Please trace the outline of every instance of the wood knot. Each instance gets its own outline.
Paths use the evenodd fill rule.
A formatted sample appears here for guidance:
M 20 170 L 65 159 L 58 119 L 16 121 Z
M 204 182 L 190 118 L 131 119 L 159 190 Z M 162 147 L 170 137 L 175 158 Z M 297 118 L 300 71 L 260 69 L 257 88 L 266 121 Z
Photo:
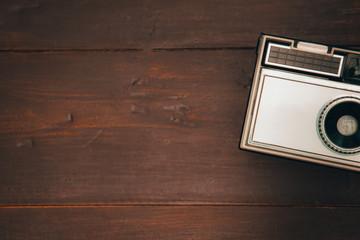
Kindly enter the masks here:
M 17 143 L 16 146 L 19 147 L 27 147 L 32 148 L 33 146 L 33 140 L 31 139 L 26 139 L 22 141 Z
M 184 95 L 170 96 L 167 98 L 177 100 L 179 99 L 182 99 L 186 97 L 186 95 L 182 94 Z
M 180 115 L 185 115 L 188 111 L 189 113 L 190 109 L 189 106 L 188 106 L 184 104 L 174 104 L 176 105 L 164 106 L 164 110 L 169 111 L 173 111 Z
M 177 118 L 173 116 L 171 116 L 170 119 L 171 121 L 177 124 L 181 124 L 183 121 L 179 118 Z
M 144 84 L 146 81 L 146 79 L 136 78 L 134 80 L 133 78 L 132 84 L 131 82 L 132 86 L 136 86 L 139 85 L 139 86 Z
M 131 112 L 134 113 L 143 114 L 147 114 L 148 112 L 148 108 L 146 107 L 140 106 L 133 104 L 131 104 Z

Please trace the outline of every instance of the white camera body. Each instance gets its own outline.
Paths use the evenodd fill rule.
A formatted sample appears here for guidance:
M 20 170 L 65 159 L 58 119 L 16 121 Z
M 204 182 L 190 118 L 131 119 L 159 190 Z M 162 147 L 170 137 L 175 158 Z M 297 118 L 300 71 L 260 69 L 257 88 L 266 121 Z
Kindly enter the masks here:
M 240 144 L 240 148 L 253 151 L 338 167 L 353 170 L 360 171 L 360 71 L 359 67 L 360 53 L 352 50 L 317 44 L 263 34 L 259 39 L 257 51 L 258 56 Z

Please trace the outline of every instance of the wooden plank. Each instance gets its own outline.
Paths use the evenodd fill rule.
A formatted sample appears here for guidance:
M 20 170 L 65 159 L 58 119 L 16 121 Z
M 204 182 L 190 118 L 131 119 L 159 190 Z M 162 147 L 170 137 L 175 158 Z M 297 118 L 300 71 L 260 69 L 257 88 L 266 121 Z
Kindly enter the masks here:
M 0 2 L 0 49 L 80 49 L 101 48 L 119 49 L 138 48 L 142 49 L 163 48 L 198 48 L 221 47 L 255 47 L 260 32 L 271 34 L 341 45 L 359 45 L 360 35 L 359 27 L 360 23 L 360 5 L 358 0 L 333 1 L 330 4 L 328 0 L 283 1 L 269 1 L 257 0 L 253 1 L 237 0 L 166 1 L 162 0 L 154 1 L 143 0 L 123 1 L 108 0 L 100 1 L 91 0 L 83 1 L 51 1 L 33 0 L 29 1 L 15 0 L 9 0 Z
M 242 151 L 237 148 L 246 106 L 255 55 L 253 51 L 246 50 L 236 51 L 223 50 L 219 51 L 204 51 L 89 53 L 0 53 L 0 205 L 46 204 L 131 203 L 230 204 L 235 203 L 270 204 L 359 205 L 360 193 L 360 175 L 356 173 Z
M 219 207 L 189 206 L 185 207 L 143 206 L 133 206 L 131 207 L 62 208 L 40 208 L 0 209 L 0 223 L 1 227 L 0 238 L 4 240 L 37 239 L 126 239 L 231 239 L 352 239 L 356 240 L 360 238 L 359 218 L 360 208 L 297 208 L 275 207 Z

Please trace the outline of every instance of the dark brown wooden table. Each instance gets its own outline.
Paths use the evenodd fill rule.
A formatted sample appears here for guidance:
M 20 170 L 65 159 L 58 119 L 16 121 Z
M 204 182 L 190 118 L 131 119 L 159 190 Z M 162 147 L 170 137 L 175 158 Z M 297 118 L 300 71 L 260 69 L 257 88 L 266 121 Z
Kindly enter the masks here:
M 360 239 L 360 174 L 353 172 L 238 150 L 238 143 L 250 88 L 255 59 L 255 48 L 260 32 L 360 49 L 360 2 L 355 0 L 253 1 L 146 1 L 142 0 L 118 1 L 3 0 L 0 6 L 0 239 L 300 239 Z

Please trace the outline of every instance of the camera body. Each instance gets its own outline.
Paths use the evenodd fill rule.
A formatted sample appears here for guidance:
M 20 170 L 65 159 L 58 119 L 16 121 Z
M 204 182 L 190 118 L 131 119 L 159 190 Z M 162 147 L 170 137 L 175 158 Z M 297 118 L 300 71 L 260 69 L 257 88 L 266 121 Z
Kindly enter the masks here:
M 260 35 L 257 50 L 257 58 L 249 100 L 239 148 L 253 151 L 343 168 L 360 171 L 360 52 L 348 49 L 268 35 Z

